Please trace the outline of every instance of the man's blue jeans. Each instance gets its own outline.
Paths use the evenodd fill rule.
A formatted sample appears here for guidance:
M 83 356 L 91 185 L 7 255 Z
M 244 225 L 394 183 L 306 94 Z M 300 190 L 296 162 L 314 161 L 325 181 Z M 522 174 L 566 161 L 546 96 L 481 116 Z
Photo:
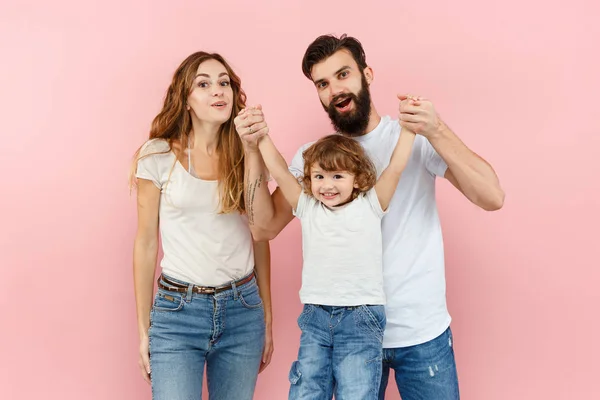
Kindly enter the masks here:
M 395 378 L 402 400 L 459 400 L 459 387 L 453 347 L 453 337 L 449 327 L 443 334 L 428 342 L 421 344 L 402 348 L 384 349 L 383 368 L 379 399 L 384 399 L 389 376 L 391 368 L 395 371 Z

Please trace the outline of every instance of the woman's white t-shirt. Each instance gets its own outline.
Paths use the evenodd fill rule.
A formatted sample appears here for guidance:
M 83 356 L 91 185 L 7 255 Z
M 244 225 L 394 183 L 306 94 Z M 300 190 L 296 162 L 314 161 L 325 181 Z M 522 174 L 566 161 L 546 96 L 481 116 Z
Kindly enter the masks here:
M 199 179 L 191 175 L 176 158 L 166 141 L 159 139 L 147 141 L 140 152 L 140 156 L 146 156 L 138 161 L 136 177 L 152 181 L 161 191 L 159 211 L 159 225 L 163 251 L 164 255 L 160 264 L 166 275 L 183 281 L 205 286 L 219 286 L 241 278 L 249 274 L 254 267 L 253 241 L 246 217 L 238 212 L 219 214 L 219 182 Z

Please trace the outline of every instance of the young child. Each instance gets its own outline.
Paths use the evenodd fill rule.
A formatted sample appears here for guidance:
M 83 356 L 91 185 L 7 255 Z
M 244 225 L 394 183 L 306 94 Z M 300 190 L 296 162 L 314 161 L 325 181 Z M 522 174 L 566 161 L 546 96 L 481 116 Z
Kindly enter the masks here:
M 325 137 L 317 141 L 304 152 L 304 175 L 302 184 L 290 173 L 286 162 L 268 135 L 261 136 L 258 146 L 268 170 L 279 186 L 302 226 L 303 251 L 302 286 L 299 294 L 304 308 L 297 322 L 302 332 L 298 360 L 293 363 L 289 376 L 291 384 L 289 399 L 331 399 L 334 392 L 337 398 L 377 399 L 382 369 L 382 342 L 385 325 L 382 255 L 381 220 L 386 211 L 410 155 L 415 134 L 403 129 L 388 166 L 377 181 L 375 168 L 360 144 L 353 139 L 337 134 Z

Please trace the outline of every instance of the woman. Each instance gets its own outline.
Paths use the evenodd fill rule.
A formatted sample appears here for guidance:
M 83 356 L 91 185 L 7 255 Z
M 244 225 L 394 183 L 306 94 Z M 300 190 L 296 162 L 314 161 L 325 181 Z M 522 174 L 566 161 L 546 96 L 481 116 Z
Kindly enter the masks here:
M 244 194 L 244 146 L 235 130 L 234 117 L 245 105 L 245 95 L 240 86 L 240 79 L 220 55 L 198 52 L 189 56 L 175 72 L 161 111 L 153 122 L 149 140 L 136 152 L 133 176 L 137 177 L 138 227 L 134 248 L 134 278 L 140 346 L 140 365 L 144 378 L 151 383 L 154 400 L 201 399 L 203 371 L 206 363 L 208 388 L 211 399 L 252 399 L 258 373 L 269 364 L 272 352 L 270 292 L 270 256 L 267 242 L 254 243 L 245 215 Z M 157 293 L 152 300 L 160 228 L 163 255 Z

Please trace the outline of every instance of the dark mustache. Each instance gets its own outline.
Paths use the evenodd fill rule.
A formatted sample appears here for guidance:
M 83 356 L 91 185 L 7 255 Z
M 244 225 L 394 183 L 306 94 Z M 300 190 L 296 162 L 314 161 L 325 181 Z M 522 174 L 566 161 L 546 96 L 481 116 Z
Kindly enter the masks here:
M 341 101 L 347 100 L 348 98 L 352 99 L 356 101 L 357 100 L 356 96 L 352 93 L 347 93 L 349 94 L 341 94 L 334 96 L 330 104 L 333 106 Z

